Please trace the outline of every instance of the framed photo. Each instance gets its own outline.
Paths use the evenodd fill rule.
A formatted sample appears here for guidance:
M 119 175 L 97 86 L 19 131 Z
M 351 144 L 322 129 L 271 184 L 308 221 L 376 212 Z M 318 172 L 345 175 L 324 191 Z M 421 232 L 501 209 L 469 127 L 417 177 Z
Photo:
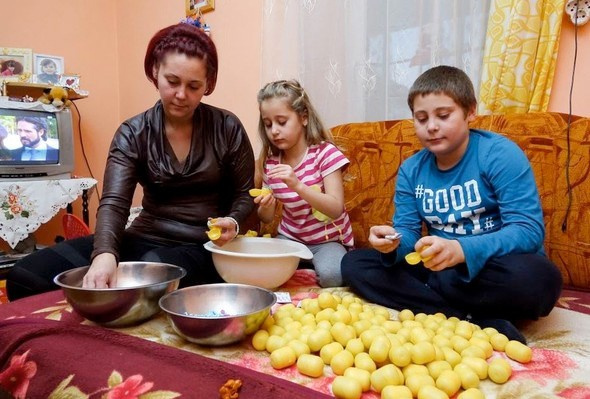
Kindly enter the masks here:
M 205 13 L 214 10 L 214 4 L 215 0 L 185 0 L 186 8 L 186 15 L 187 17 L 195 15 L 199 13 Z
M 64 57 L 41 54 L 34 54 L 33 59 L 34 71 L 36 83 L 42 83 L 54 85 L 58 84 L 60 80 L 60 75 L 64 74 Z
M 32 74 L 32 49 L 24 48 L 18 48 L 0 47 L 0 81 L 28 81 Z
M 73 89 L 79 89 L 79 84 L 80 76 L 78 75 L 61 75 L 59 82 L 59 85 Z

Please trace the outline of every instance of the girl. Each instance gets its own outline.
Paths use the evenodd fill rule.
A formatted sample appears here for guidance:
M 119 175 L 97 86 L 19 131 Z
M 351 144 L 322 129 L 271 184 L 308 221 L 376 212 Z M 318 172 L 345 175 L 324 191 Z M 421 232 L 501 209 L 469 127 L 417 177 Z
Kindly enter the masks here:
M 269 83 L 258 92 L 258 100 L 260 113 L 259 132 L 263 145 L 260 158 L 263 174 L 262 178 L 264 186 L 273 190 L 270 194 L 261 194 L 253 201 L 259 205 L 258 216 L 265 224 L 273 221 L 278 199 L 283 205 L 282 217 L 278 228 L 279 238 L 291 239 L 306 244 L 314 255 L 312 262 L 322 287 L 338 286 L 342 285 L 340 262 L 347 250 L 354 245 L 350 219 L 344 207 L 342 172 L 349 162 L 333 143 L 331 133 L 325 129 L 307 94 L 298 82 L 281 80 Z

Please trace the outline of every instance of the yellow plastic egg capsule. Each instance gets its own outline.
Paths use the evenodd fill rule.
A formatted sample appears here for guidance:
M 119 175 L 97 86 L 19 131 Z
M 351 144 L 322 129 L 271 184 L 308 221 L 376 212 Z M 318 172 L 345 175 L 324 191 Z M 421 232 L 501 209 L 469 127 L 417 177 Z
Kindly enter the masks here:
M 532 351 L 529 347 L 518 341 L 514 340 L 510 340 L 505 347 L 505 352 L 508 357 L 521 363 L 529 363 L 532 359 Z
M 217 219 L 211 219 L 207 222 L 207 227 L 208 225 L 209 229 L 206 233 L 208 237 L 211 241 L 215 241 L 221 237 L 221 228 L 213 224 L 216 223 Z
M 218 240 L 221 236 L 221 229 L 217 227 L 214 227 L 207 231 L 207 235 L 210 240 L 213 241 Z
M 421 262 L 425 262 L 431 259 L 431 257 L 429 257 L 423 258 L 419 252 L 409 252 L 405 257 L 406 262 L 411 265 L 416 265 Z M 422 249 L 424 250 L 428 248 L 428 246 L 426 246 Z
M 409 252 L 405 257 L 406 262 L 411 265 L 416 265 L 421 262 L 422 259 L 419 253 L 417 252 Z
M 322 376 L 324 371 L 324 362 L 319 356 L 308 354 L 302 354 L 297 361 L 297 368 L 300 373 L 311 377 L 316 378 Z
M 362 388 L 361 383 L 351 377 L 337 376 L 334 380 L 332 384 L 332 392 L 336 398 L 343 399 L 360 399 L 362 395 Z
M 264 187 L 260 189 L 257 188 L 251 189 L 249 191 L 250 196 L 255 197 L 257 197 L 261 195 L 266 195 L 271 193 L 272 192 L 270 188 L 266 187 Z
M 503 358 L 496 358 L 490 362 L 488 369 L 488 373 L 490 380 L 498 384 L 503 384 L 508 381 L 512 373 L 512 369 L 509 362 Z
M 291 366 L 295 364 L 297 360 L 296 355 L 293 349 L 288 346 L 284 346 L 272 352 L 270 356 L 270 360 L 271 366 L 275 369 L 282 369 Z
M 412 393 L 410 389 L 404 385 L 399 385 L 397 386 L 393 385 L 389 385 L 384 387 L 381 393 L 381 399 L 412 399 L 413 397 Z

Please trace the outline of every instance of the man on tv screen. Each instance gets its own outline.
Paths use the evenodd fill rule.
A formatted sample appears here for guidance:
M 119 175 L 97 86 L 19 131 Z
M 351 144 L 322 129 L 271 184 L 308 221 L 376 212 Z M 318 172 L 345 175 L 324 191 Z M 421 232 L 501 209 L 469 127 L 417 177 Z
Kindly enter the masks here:
M 44 118 L 27 116 L 25 117 L 17 117 L 17 132 L 23 147 L 12 150 L 13 159 L 20 161 L 35 161 L 58 162 L 58 149 L 47 145 L 47 123 Z

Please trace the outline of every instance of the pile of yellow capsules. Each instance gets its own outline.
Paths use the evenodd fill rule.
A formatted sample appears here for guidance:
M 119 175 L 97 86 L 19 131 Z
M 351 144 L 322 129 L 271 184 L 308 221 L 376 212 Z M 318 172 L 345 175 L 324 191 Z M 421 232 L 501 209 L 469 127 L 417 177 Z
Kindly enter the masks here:
M 512 371 L 510 363 L 503 357 L 497 356 L 490 360 L 494 351 L 504 352 L 511 359 L 523 363 L 531 362 L 532 351 L 528 346 L 508 338 L 493 328 L 481 328 L 475 324 L 439 313 L 429 315 L 402 309 L 397 320 L 392 320 L 388 308 L 367 303 L 350 293 L 337 294 L 323 291 L 317 298 L 302 300 L 297 308 L 292 304 L 283 305 L 265 319 L 259 330 L 252 337 L 252 345 L 256 350 L 269 352 L 272 368 L 281 369 L 295 365 L 301 374 L 316 378 L 324 375 L 324 366 L 329 365 L 336 376 L 332 384 L 332 392 L 336 398 L 355 399 L 371 389 L 380 393 L 382 399 L 404 398 L 435 399 L 451 397 L 459 392 L 458 399 L 485 398 L 478 388 L 481 380 L 488 378 L 498 384 L 503 384 L 510 378 Z

